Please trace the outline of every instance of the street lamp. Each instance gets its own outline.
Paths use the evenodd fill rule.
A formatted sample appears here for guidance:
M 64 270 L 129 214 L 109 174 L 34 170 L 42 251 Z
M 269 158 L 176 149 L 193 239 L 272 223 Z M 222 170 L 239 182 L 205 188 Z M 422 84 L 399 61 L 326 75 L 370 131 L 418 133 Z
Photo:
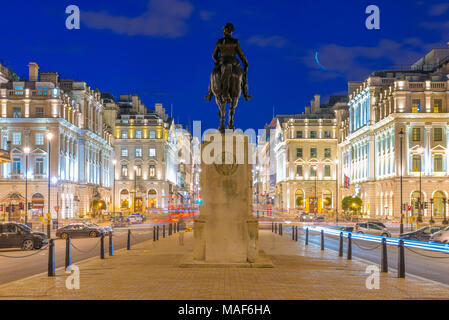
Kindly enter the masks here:
M 447 199 L 445 198 L 443 198 L 444 210 L 444 219 L 442 223 L 445 225 L 449 224 L 448 223 L 448 221 L 446 215 L 446 211 Z
M 113 165 L 113 196 L 112 194 L 113 198 L 113 212 L 114 222 L 115 220 L 115 175 L 116 165 L 117 161 L 115 159 L 112 161 Z
M 46 134 L 48 145 L 48 216 L 47 235 L 48 239 L 51 239 L 51 231 L 50 227 L 51 221 L 51 215 L 50 196 L 51 176 L 51 141 L 53 137 L 53 135 L 50 131 Z M 43 216 L 43 211 L 42 214 Z
M 417 152 L 420 156 L 420 164 L 419 173 L 420 171 L 419 180 L 419 206 L 417 222 L 422 222 L 422 161 L 423 163 L 422 155 L 424 151 L 425 150 L 421 147 L 420 146 L 417 150 Z
M 27 187 L 28 181 L 28 155 L 30 151 L 30 149 L 29 147 L 25 147 L 24 150 L 26 161 L 25 180 L 25 214 L 26 212 L 25 219 L 25 224 L 27 224 L 28 220 L 28 185 Z
M 403 219 L 403 153 L 402 149 L 403 139 L 404 131 L 403 133 L 402 127 L 399 133 L 400 141 L 400 206 L 401 208 L 400 212 L 401 216 L 400 223 L 400 234 L 402 234 L 404 230 Z
M 137 166 L 134 166 L 134 199 L 133 203 L 134 203 L 133 207 L 133 211 L 136 212 L 136 190 L 137 192 L 136 188 L 137 172 Z
M 431 217 L 429 222 L 431 223 L 429 224 L 433 224 L 435 221 L 433 219 L 433 207 L 434 199 L 432 198 L 428 201 L 430 201 L 431 209 Z
M 318 204 L 317 197 L 317 167 L 316 165 L 312 166 L 312 167 L 314 171 L 315 179 L 314 202 L 314 210 L 315 216 L 317 213 L 317 208 Z
M 338 176 L 339 178 L 338 169 L 338 160 L 339 159 L 335 160 L 336 172 L 336 192 L 335 203 L 336 221 L 337 226 L 338 224 Z

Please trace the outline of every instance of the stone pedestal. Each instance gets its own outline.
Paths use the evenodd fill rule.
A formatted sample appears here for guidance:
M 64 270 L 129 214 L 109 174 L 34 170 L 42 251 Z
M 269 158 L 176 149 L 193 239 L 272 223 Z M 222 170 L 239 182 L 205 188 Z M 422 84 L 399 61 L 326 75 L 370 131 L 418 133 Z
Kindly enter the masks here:
M 248 136 L 230 131 L 225 134 L 217 134 L 210 137 L 210 141 L 203 143 L 201 151 L 202 156 L 201 169 L 201 192 L 203 203 L 200 208 L 200 215 L 194 221 L 194 251 L 192 257 L 186 257 L 180 265 L 184 267 L 201 266 L 272 267 L 271 262 L 259 254 L 258 245 L 258 220 L 252 216 L 252 150 L 249 149 Z

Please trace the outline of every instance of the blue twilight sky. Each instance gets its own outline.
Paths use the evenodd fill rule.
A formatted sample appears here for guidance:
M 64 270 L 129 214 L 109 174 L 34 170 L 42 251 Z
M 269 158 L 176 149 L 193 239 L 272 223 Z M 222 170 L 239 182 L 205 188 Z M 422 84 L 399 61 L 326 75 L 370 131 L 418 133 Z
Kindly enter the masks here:
M 301 113 L 317 92 L 325 98 L 334 93 L 345 94 L 348 80 L 361 80 L 372 71 L 389 65 L 413 63 L 431 48 L 445 48 L 449 39 L 449 5 L 448 1 L 388 0 L 323 1 L 241 0 L 131 0 L 127 1 L 79 0 L 42 0 L 37 1 L 2 1 L 0 25 L 0 58 L 7 62 L 20 75 L 27 74 L 27 62 L 36 61 L 41 67 L 41 71 L 57 71 L 63 77 L 87 81 L 90 86 L 115 95 L 130 93 L 137 93 L 149 108 L 158 102 L 164 103 L 169 115 L 172 103 L 174 120 L 185 124 L 194 120 L 202 120 L 203 129 L 218 126 L 218 109 L 214 102 L 207 103 L 203 98 L 207 92 L 209 75 L 213 65 L 211 54 L 217 39 L 222 36 L 222 28 L 226 22 L 232 22 L 236 29 L 234 36 L 239 39 L 243 50 L 249 61 L 249 86 L 253 99 L 247 103 L 242 97 L 236 113 L 236 128 L 260 128 L 271 120 L 274 108 L 276 113 L 288 114 Z M 81 9 L 81 30 L 69 30 L 65 28 L 66 6 L 74 4 Z M 365 27 L 366 7 L 373 4 L 380 8 L 380 30 L 369 30 Z M 317 50 L 319 62 L 326 70 L 321 69 L 314 59 Z

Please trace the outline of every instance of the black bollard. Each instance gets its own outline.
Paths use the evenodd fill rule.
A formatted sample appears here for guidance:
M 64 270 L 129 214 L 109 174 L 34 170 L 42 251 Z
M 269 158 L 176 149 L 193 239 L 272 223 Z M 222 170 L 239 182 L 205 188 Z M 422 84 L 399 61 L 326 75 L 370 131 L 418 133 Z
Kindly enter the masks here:
M 157 230 L 156 239 L 158 242 L 159 238 L 159 226 L 157 226 Z
M 292 239 L 294 242 L 295 238 L 295 226 L 292 226 Z
M 165 238 L 165 225 L 163 225 L 163 233 L 162 231 L 163 235 L 163 238 Z
M 339 257 L 343 257 L 343 232 L 340 232 L 339 250 Z
M 298 241 L 298 226 L 296 226 L 296 236 L 295 240 Z
M 321 251 L 325 250 L 324 249 L 324 230 L 321 230 Z
M 100 247 L 100 257 L 101 259 L 105 259 L 105 255 L 104 240 L 104 234 L 101 234 Z
M 399 240 L 398 245 L 398 278 L 405 278 L 405 257 L 404 246 L 404 242 L 403 240 Z
M 177 231 L 177 223 L 175 223 L 174 226 L 173 230 L 175 234 Z
M 156 226 L 153 226 L 153 240 L 155 243 L 156 239 Z
M 114 251 L 113 242 L 112 233 L 109 233 L 109 256 L 113 256 L 114 255 Z
M 48 266 L 48 276 L 55 276 L 55 252 L 54 241 L 55 240 L 51 239 L 49 241 L 49 247 Z
M 386 239 L 384 238 L 382 238 L 382 242 L 381 259 L 381 272 L 388 272 L 388 267 L 387 250 L 387 246 Z
M 173 235 L 172 234 L 172 223 L 170 223 L 169 226 L 169 236 Z
M 278 231 L 278 225 L 279 224 L 275 223 L 275 233 L 278 233 L 277 229 Z
M 177 223 L 177 232 L 179 232 L 179 223 Z
M 127 250 L 130 250 L 131 248 L 131 231 L 132 230 L 128 229 L 127 245 Z
M 347 256 L 347 260 L 352 260 L 352 234 L 350 233 L 348 233 L 348 241 Z
M 274 222 L 272 222 L 272 233 L 274 233 Z
M 308 227 L 307 226 L 306 230 L 305 245 L 308 245 L 308 241 L 309 233 Z
M 65 266 L 65 270 L 70 267 L 72 263 L 71 254 L 71 240 L 69 236 L 66 239 L 66 245 Z
M 283 226 L 281 222 L 280 227 L 280 234 L 282 237 L 283 233 Z

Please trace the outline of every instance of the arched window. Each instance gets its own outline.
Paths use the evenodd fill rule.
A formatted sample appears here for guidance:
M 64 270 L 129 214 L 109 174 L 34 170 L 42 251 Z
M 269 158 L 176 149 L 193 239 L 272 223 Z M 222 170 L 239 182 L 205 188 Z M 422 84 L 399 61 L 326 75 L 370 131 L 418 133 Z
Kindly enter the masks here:
M 304 193 L 301 189 L 297 189 L 295 193 L 295 208 L 304 208 Z
M 418 191 L 414 191 L 411 195 L 411 199 L 412 215 L 418 215 L 420 211 L 420 210 L 415 207 L 415 205 L 418 201 L 420 197 L 420 192 Z M 424 197 L 422 193 L 421 194 L 421 202 L 425 201 L 424 200 Z M 421 211 L 421 215 L 423 212 L 424 211 Z
M 120 208 L 125 209 L 129 208 L 129 191 L 126 189 L 122 189 L 120 193 Z
M 443 216 L 444 214 L 445 205 L 444 204 L 444 199 L 446 199 L 445 194 L 441 191 L 436 191 L 433 196 L 433 214 L 439 216 Z
M 326 190 L 323 193 L 322 197 L 322 201 L 323 207 L 324 208 L 328 209 L 332 207 L 332 193 L 330 191 Z
M 151 188 L 148 192 L 148 208 L 152 208 L 157 206 L 157 194 L 156 190 L 152 189 Z

